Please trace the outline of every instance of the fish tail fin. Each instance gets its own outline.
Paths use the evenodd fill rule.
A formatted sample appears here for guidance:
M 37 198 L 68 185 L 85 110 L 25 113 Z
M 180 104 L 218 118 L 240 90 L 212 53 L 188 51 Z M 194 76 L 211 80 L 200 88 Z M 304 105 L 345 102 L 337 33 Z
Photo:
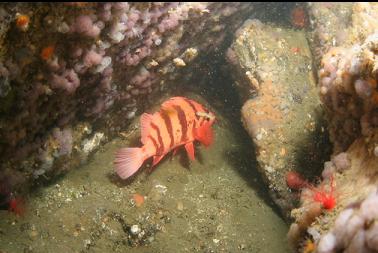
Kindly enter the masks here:
M 126 179 L 133 175 L 141 166 L 146 158 L 144 152 L 142 148 L 122 148 L 116 152 L 114 163 L 115 165 L 115 169 L 117 173 L 122 179 Z
M 195 138 L 207 147 L 211 145 L 213 141 L 214 137 L 213 131 L 211 127 L 212 123 L 210 121 L 206 121 L 196 130 L 195 134 Z

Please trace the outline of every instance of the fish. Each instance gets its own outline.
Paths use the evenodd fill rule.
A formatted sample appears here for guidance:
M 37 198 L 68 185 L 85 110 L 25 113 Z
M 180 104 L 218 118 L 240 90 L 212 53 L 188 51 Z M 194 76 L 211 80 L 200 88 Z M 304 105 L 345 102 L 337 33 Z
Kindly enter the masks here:
M 116 172 L 121 179 L 126 179 L 134 175 L 148 158 L 153 157 L 152 167 L 158 164 L 165 155 L 173 150 L 174 154 L 180 146 L 184 146 L 190 159 L 195 161 L 194 146 L 194 142 L 198 141 L 207 147 L 212 144 L 214 136 L 212 126 L 216 119 L 215 114 L 210 111 L 196 101 L 183 97 L 178 96 L 169 99 L 162 103 L 160 110 L 152 114 L 147 113 L 143 113 L 140 119 L 142 147 L 138 147 L 122 148 L 116 152 L 114 163 Z
M 19 196 L 15 196 L 13 192 L 11 192 L 10 187 L 8 182 L 4 181 L 4 179 L 3 179 L 1 180 L 0 181 L 0 210 L 7 210 L 12 213 L 13 213 L 18 216 L 23 216 L 25 212 L 25 202 L 23 198 Z
M 305 10 L 302 6 L 298 6 L 293 9 L 291 13 L 291 22 L 294 27 L 299 28 L 303 28 L 305 27 L 307 22 L 307 18 Z

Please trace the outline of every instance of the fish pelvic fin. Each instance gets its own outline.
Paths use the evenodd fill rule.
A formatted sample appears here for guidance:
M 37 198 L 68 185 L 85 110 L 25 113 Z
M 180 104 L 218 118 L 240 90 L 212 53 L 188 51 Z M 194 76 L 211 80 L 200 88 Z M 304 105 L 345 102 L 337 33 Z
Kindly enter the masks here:
M 195 138 L 207 147 L 211 145 L 213 141 L 214 137 L 213 131 L 211 127 L 212 123 L 211 121 L 205 121 L 200 127 L 196 129 L 195 134 Z
M 195 155 L 193 142 L 190 142 L 185 144 L 185 148 L 189 157 L 192 161 L 195 160 Z
M 142 148 L 122 148 L 116 152 L 114 163 L 115 167 L 115 170 L 119 176 L 123 179 L 126 179 L 133 175 L 141 166 L 146 158 L 145 154 Z

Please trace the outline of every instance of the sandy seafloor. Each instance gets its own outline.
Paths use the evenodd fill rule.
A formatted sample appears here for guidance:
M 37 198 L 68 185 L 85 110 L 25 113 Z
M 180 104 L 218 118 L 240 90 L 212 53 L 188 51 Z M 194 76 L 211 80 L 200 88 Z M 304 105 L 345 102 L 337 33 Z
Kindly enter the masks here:
M 55 180 L 47 186 L 39 187 L 26 198 L 27 208 L 24 217 L 18 217 L 6 211 L 0 211 L 0 252 L 130 252 L 157 252 L 251 252 L 282 253 L 289 252 L 286 239 L 287 226 L 277 213 L 257 172 L 253 148 L 250 140 L 238 120 L 228 120 L 221 112 L 217 112 L 217 123 L 214 127 L 215 133 L 215 143 L 207 149 L 199 144 L 196 145 L 196 161 L 190 162 L 183 147 L 174 157 L 170 153 L 150 174 L 148 166 L 144 166 L 136 176 L 125 182 L 120 181 L 113 171 L 114 152 L 121 147 L 138 145 L 139 136 L 138 125 L 139 118 L 135 119 L 130 128 L 117 138 L 104 145 L 89 159 L 88 163 Z M 133 199 L 134 193 L 145 196 L 144 203 L 137 208 Z M 188 97 L 199 98 L 193 94 Z

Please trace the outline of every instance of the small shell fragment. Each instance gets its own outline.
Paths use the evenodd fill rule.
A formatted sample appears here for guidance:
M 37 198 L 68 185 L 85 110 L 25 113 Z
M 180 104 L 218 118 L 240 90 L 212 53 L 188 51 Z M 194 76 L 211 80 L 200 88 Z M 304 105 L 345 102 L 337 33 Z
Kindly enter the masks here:
M 188 48 L 184 53 L 184 57 L 186 61 L 190 62 L 198 56 L 198 50 L 195 48 Z
M 174 62 L 175 66 L 180 67 L 185 67 L 186 65 L 186 63 L 180 58 L 176 58 L 172 61 Z
M 148 63 L 148 67 L 154 67 L 159 65 L 159 63 L 153 59 Z
M 249 70 L 248 72 L 247 70 L 246 75 L 250 82 L 250 87 L 254 90 L 258 90 L 260 89 L 260 85 L 258 81 Z

